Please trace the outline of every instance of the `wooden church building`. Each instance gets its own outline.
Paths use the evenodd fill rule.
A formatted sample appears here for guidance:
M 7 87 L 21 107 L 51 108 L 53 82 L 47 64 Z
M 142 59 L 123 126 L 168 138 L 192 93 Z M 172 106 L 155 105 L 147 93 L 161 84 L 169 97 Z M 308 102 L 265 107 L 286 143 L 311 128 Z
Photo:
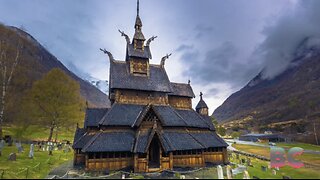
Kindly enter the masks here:
M 87 171 L 97 171 L 116 170 L 126 168 L 131 168 L 136 172 L 150 172 L 159 171 L 176 167 L 204 167 L 206 163 L 221 164 L 228 163 L 227 152 L 227 144 L 217 134 L 208 114 L 208 108 L 201 95 L 196 110 L 192 109 L 192 100 L 195 96 L 189 82 L 188 84 L 170 82 L 165 69 L 164 64 L 169 55 L 165 56 L 159 64 L 151 64 L 150 42 L 157 37 L 151 37 L 147 42 L 142 32 L 142 22 L 139 16 L 139 1 L 135 25 L 135 32 L 132 42 L 125 33 L 120 31 L 121 35 L 125 37 L 127 45 L 125 61 L 115 60 L 110 52 L 100 49 L 108 55 L 110 60 L 109 97 L 112 106 L 106 109 L 94 108 L 87 108 L 85 117 L 84 128 L 77 128 L 73 144 L 75 165 L 83 165 Z

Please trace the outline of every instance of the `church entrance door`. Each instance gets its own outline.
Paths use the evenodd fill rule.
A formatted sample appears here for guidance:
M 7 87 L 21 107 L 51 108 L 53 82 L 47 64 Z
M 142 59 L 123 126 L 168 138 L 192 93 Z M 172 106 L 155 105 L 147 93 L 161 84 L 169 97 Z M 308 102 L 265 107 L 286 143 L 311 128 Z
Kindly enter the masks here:
M 157 136 L 154 136 L 154 137 L 150 144 L 149 149 L 149 167 L 152 168 L 160 168 L 160 144 L 159 140 Z

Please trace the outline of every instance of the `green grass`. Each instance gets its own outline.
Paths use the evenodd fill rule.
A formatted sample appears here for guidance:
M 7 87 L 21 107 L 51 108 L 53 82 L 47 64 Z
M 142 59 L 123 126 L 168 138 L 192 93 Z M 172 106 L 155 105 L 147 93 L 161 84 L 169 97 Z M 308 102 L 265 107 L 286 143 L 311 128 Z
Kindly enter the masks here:
M 266 173 L 261 170 L 261 166 L 263 166 L 268 167 L 269 163 L 269 162 L 251 158 L 251 162 L 253 165 L 253 167 L 248 167 L 248 171 L 251 178 L 254 176 L 258 177 L 262 179 L 282 179 L 283 176 L 288 176 L 294 179 L 319 179 L 320 175 L 319 170 L 310 168 L 302 168 L 296 169 L 289 166 L 287 166 L 280 168 L 276 175 L 272 175 L 272 169 L 267 169 Z M 244 178 L 243 177 L 243 173 L 242 173 L 235 175 L 235 178 L 240 179 Z M 230 160 L 238 163 L 238 160 L 234 159 Z M 240 156 L 240 160 L 242 158 L 246 159 L 246 157 L 244 156 Z
M 19 155 L 15 146 L 10 147 L 6 146 L 2 152 L 2 156 L 0 156 L 0 180 L 3 171 L 4 171 L 3 178 L 6 179 L 20 179 L 24 178 L 33 179 L 45 178 L 51 170 L 63 163 L 72 160 L 73 156 L 73 152 L 65 153 L 62 151 L 54 151 L 53 156 L 49 156 L 47 152 L 38 152 L 36 146 L 35 148 L 34 159 L 28 159 L 29 150 L 29 146 L 24 145 L 24 149 L 25 151 Z M 17 160 L 15 161 L 8 161 L 7 159 L 10 153 L 14 152 L 17 153 Z
M 307 150 L 320 151 L 320 146 L 318 145 L 311 144 L 301 143 L 293 142 L 295 143 L 277 143 L 275 144 L 279 147 L 282 147 L 288 149 L 292 148 L 293 147 L 299 147 L 304 149 Z M 258 144 L 262 144 L 267 145 L 269 144 L 265 142 L 261 143 L 258 142 Z
M 49 135 L 49 129 L 42 128 L 37 126 L 30 126 L 26 129 L 21 130 L 23 131 L 22 138 L 20 139 L 27 140 L 37 140 L 42 141 L 42 140 L 46 141 L 48 139 Z M 58 133 L 58 137 L 57 140 L 59 141 L 66 140 L 73 141 L 74 134 L 75 130 L 63 129 Z M 11 135 L 14 139 L 17 135 L 17 131 L 22 131 L 18 128 L 13 126 L 7 127 L 9 126 L 5 126 L 3 129 L 4 136 L 5 135 Z M 55 138 L 55 133 L 53 136 L 53 141 Z
M 232 146 L 241 151 L 247 152 L 255 154 L 264 156 L 270 158 L 270 148 L 268 147 L 263 147 L 251 145 L 235 144 L 232 145 Z M 296 158 L 306 163 L 313 164 L 319 166 L 320 166 L 320 155 L 311 154 L 305 153 L 304 153 L 300 156 Z
M 253 160 L 251 161 L 254 166 L 253 168 L 249 167 L 248 171 L 250 175 L 256 176 L 260 178 L 282 178 L 283 175 L 288 176 L 292 178 L 310 178 L 308 179 L 320 178 L 320 169 L 316 167 L 304 167 L 297 169 L 293 168 L 289 166 L 282 167 L 276 176 L 272 175 L 271 170 L 269 170 L 266 172 L 262 172 L 261 170 L 261 166 L 268 166 L 269 162 L 258 160 Z M 255 146 L 251 145 L 233 144 L 232 146 L 241 151 L 247 152 L 260 155 L 267 157 L 270 157 L 270 148 L 264 147 Z M 320 167 L 320 155 L 317 155 L 304 153 L 300 156 L 296 158 L 306 163 L 312 164 L 317 166 Z M 295 147 L 295 145 L 292 146 Z

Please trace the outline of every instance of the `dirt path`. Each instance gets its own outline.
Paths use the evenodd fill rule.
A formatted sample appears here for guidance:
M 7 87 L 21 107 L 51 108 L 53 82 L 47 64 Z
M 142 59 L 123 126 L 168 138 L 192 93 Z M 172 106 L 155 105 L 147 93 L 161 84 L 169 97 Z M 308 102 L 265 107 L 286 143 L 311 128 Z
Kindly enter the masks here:
M 67 162 L 66 162 L 55 168 L 48 174 L 47 179 L 53 177 L 53 176 L 57 176 L 61 177 L 65 175 L 69 170 L 73 169 L 73 162 L 72 160 Z

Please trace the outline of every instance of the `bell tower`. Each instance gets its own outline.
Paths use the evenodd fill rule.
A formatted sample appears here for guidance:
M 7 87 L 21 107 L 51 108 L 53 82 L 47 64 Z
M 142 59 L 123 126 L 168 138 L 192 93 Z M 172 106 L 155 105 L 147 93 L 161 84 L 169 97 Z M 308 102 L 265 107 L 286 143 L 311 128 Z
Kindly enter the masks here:
M 204 93 L 200 92 L 200 100 L 197 105 L 196 108 L 196 112 L 197 112 L 201 115 L 209 116 L 208 115 L 208 107 L 204 100 L 203 99 L 203 94 Z

